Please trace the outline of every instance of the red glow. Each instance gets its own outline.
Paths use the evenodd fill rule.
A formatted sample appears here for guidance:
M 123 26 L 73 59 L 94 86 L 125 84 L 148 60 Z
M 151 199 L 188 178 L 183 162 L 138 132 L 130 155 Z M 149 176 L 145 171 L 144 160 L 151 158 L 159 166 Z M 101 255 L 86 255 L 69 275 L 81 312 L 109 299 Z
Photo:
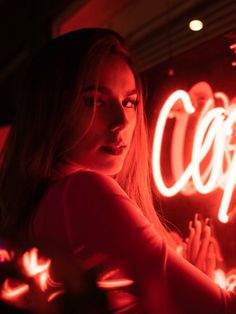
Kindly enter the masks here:
M 104 274 L 100 275 L 98 280 L 97 281 L 97 286 L 104 289 L 111 289 L 125 287 L 130 286 L 133 284 L 133 280 L 132 280 L 128 278 L 121 278 L 123 277 L 121 274 L 119 269 L 113 269 L 115 270 L 108 271 Z
M 236 51 L 236 43 L 235 43 L 231 45 L 230 44 L 230 49 L 234 51 L 235 53 Z
M 59 295 L 64 294 L 65 290 L 64 292 L 64 289 L 60 289 L 62 290 L 59 290 L 50 294 L 47 300 L 49 301 L 47 302 L 50 302 L 54 299 Z
M 43 263 L 39 263 L 38 252 L 39 251 L 35 248 L 34 247 L 31 251 L 24 253 L 22 260 L 24 269 L 26 273 L 29 276 L 33 276 L 37 274 L 42 273 L 48 270 L 51 262 L 50 260 L 47 260 Z
M 1 297 L 6 300 L 10 300 L 15 299 L 21 297 L 29 291 L 29 286 L 26 284 L 18 282 L 14 280 L 14 281 L 8 278 L 4 281 L 1 292 Z
M 41 260 L 40 262 L 38 255 L 38 251 L 35 247 L 31 251 L 24 253 L 23 258 L 22 256 L 23 267 L 26 274 L 31 277 L 34 277 L 34 279 L 42 291 L 46 291 L 49 287 L 54 288 L 61 288 L 57 291 L 55 291 L 50 294 L 48 298 L 48 301 L 50 301 L 56 296 L 63 293 L 65 289 L 62 289 L 63 285 L 60 283 L 56 282 L 50 277 L 49 272 L 49 268 L 52 260 L 48 259 L 43 261 Z
M 13 253 L 8 251 L 5 249 L 0 249 L 0 262 L 6 262 L 12 260 L 12 257 Z
M 50 276 L 48 276 L 47 281 L 48 285 L 53 288 L 62 288 L 63 286 L 63 284 L 59 282 L 54 281 Z
M 235 289 L 236 285 L 236 269 L 232 269 L 227 275 L 223 270 L 219 269 L 217 269 L 215 272 L 215 276 L 214 281 L 222 288 L 228 291 L 232 291 Z
M 169 197 L 173 196 L 179 192 L 190 195 L 197 191 L 202 194 L 207 194 L 219 187 L 224 190 L 219 210 L 218 217 L 220 221 L 225 223 L 229 220 L 228 209 L 234 187 L 236 182 L 235 178 L 236 166 L 236 144 L 234 140 L 233 128 L 236 121 L 236 102 L 230 102 L 225 94 L 221 92 L 212 93 L 205 100 L 201 113 L 198 118 L 197 127 L 195 131 L 192 149 L 192 158 L 187 167 L 184 167 L 184 147 L 189 117 L 195 112 L 195 108 L 191 98 L 192 95 L 182 90 L 178 90 L 171 94 L 166 101 L 162 108 L 157 121 L 154 137 L 152 162 L 154 179 L 157 187 L 162 194 Z M 167 186 L 162 175 L 160 162 L 163 142 L 163 135 L 169 118 L 175 118 L 175 123 L 171 146 L 171 166 L 172 172 L 175 182 L 172 186 Z M 211 90 L 208 84 L 204 82 L 200 82 L 191 89 L 200 90 L 206 94 Z M 211 148 L 212 155 L 207 167 L 203 171 L 199 167 Z M 222 107 L 216 107 L 215 99 L 221 102 Z M 224 158 L 227 162 L 227 169 L 223 169 L 223 164 Z M 233 212 L 229 213 L 232 217 Z M 178 110 L 175 109 L 177 105 Z
M 0 127 L 0 152 L 3 149 L 7 136 L 9 132 L 10 128 L 9 126 L 4 126 L 6 127 Z
M 50 259 L 43 259 L 38 257 L 38 249 L 34 248 L 29 251 L 24 253 L 19 262 L 22 266 L 22 270 L 25 275 L 33 279 L 35 284 L 39 287 L 42 292 L 46 293 L 45 298 L 46 296 L 49 303 L 52 300 L 57 296 L 65 292 L 63 288 L 63 284 L 56 282 L 50 277 L 49 272 L 51 261 Z M 21 298 L 30 291 L 30 286 L 25 283 L 16 281 L 12 279 L 7 278 L 4 282 L 1 288 L 1 298 L 15 304 L 22 300 Z M 5 250 L 0 251 L 2 258 L 5 262 L 11 260 L 12 251 L 11 253 Z
M 117 1 L 103 0 L 91 0 L 86 2 L 81 6 L 80 4 L 77 11 L 75 8 L 69 12 L 65 12 L 59 19 L 54 22 L 53 29 L 53 33 L 56 35 L 61 35 L 66 33 L 80 28 L 91 27 L 102 27 L 107 21 L 112 19 L 121 10 L 130 3 L 130 0 L 121 0 Z

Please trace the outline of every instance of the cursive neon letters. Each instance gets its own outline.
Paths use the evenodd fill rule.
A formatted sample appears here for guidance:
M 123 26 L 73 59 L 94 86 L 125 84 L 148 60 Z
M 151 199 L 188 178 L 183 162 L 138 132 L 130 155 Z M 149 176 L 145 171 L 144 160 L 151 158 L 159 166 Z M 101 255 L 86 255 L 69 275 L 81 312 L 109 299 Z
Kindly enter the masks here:
M 177 90 L 167 99 L 162 108 L 157 121 L 154 134 L 152 160 L 153 174 L 155 183 L 160 192 L 164 195 L 169 197 L 173 196 L 179 192 L 190 195 L 197 191 L 202 194 L 207 194 L 219 187 L 224 190 L 220 205 L 218 215 L 219 220 L 224 223 L 228 222 L 228 210 L 236 180 L 236 143 L 233 143 L 233 128 L 236 121 L 236 103 L 230 103 L 227 97 L 224 93 L 219 92 L 206 99 L 198 119 L 192 147 L 191 160 L 188 165 L 184 167 L 183 157 L 185 135 L 187 131 L 187 123 L 189 118 L 196 110 L 188 93 L 182 90 Z M 174 182 L 171 186 L 167 186 L 163 177 L 160 163 L 163 144 L 163 135 L 169 118 L 175 118 L 175 125 L 173 130 L 171 148 L 171 168 Z M 211 149 L 211 157 L 205 170 L 202 170 L 200 166 L 202 162 Z M 221 107 L 215 107 L 215 100 L 220 101 Z M 178 102 L 178 109 L 181 103 L 181 110 L 175 111 L 174 109 Z M 226 161 L 227 165 L 222 166 Z

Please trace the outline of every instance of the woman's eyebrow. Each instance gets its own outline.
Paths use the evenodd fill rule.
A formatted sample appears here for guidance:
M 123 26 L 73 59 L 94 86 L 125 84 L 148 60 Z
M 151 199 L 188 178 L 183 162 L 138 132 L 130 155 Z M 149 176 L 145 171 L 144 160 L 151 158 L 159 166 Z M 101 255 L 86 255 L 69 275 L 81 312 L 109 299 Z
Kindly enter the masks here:
M 94 91 L 98 91 L 106 94 L 110 94 L 112 93 L 110 89 L 102 85 L 90 85 L 86 86 L 83 90 L 85 92 Z
M 126 96 L 129 96 L 138 94 L 138 93 L 137 89 L 132 89 L 134 90 L 130 90 L 126 92 Z
M 106 94 L 111 95 L 113 94 L 111 89 L 107 88 L 106 86 L 100 85 L 97 86 L 93 85 L 90 85 L 86 86 L 83 90 L 83 92 L 96 91 Z M 133 95 L 138 94 L 138 93 L 137 89 L 131 89 L 133 90 L 128 90 L 125 94 L 125 96 L 129 96 Z

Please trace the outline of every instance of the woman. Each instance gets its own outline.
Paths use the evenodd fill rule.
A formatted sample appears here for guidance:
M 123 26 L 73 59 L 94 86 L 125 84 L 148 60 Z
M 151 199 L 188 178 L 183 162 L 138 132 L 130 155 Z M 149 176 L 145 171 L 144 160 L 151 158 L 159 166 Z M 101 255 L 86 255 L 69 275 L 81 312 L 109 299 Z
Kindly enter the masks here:
M 0 192 L 2 217 L 4 234 L 12 236 L 28 238 L 42 248 L 54 252 L 72 252 L 79 251 L 88 258 L 99 253 L 122 266 L 134 281 L 136 293 L 139 298 L 139 310 L 144 313 L 236 313 L 236 297 L 221 290 L 202 273 L 176 254 L 171 248 L 173 244 L 167 232 L 156 215 L 152 200 L 148 163 L 148 148 L 144 117 L 141 83 L 133 66 L 121 37 L 112 31 L 103 29 L 84 29 L 67 34 L 50 42 L 33 61 L 28 70 L 20 104 L 6 147 L 1 172 Z

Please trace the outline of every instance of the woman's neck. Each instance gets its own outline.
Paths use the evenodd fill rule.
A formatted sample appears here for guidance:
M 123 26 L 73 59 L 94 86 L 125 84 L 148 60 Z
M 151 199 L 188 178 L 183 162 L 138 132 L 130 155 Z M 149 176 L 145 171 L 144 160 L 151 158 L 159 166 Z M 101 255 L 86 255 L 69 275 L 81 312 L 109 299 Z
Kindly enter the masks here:
M 87 168 L 84 167 L 73 162 L 64 162 L 66 163 L 62 163 L 58 168 L 57 172 L 55 174 L 54 178 L 57 180 L 74 173 L 77 172 L 87 169 Z

